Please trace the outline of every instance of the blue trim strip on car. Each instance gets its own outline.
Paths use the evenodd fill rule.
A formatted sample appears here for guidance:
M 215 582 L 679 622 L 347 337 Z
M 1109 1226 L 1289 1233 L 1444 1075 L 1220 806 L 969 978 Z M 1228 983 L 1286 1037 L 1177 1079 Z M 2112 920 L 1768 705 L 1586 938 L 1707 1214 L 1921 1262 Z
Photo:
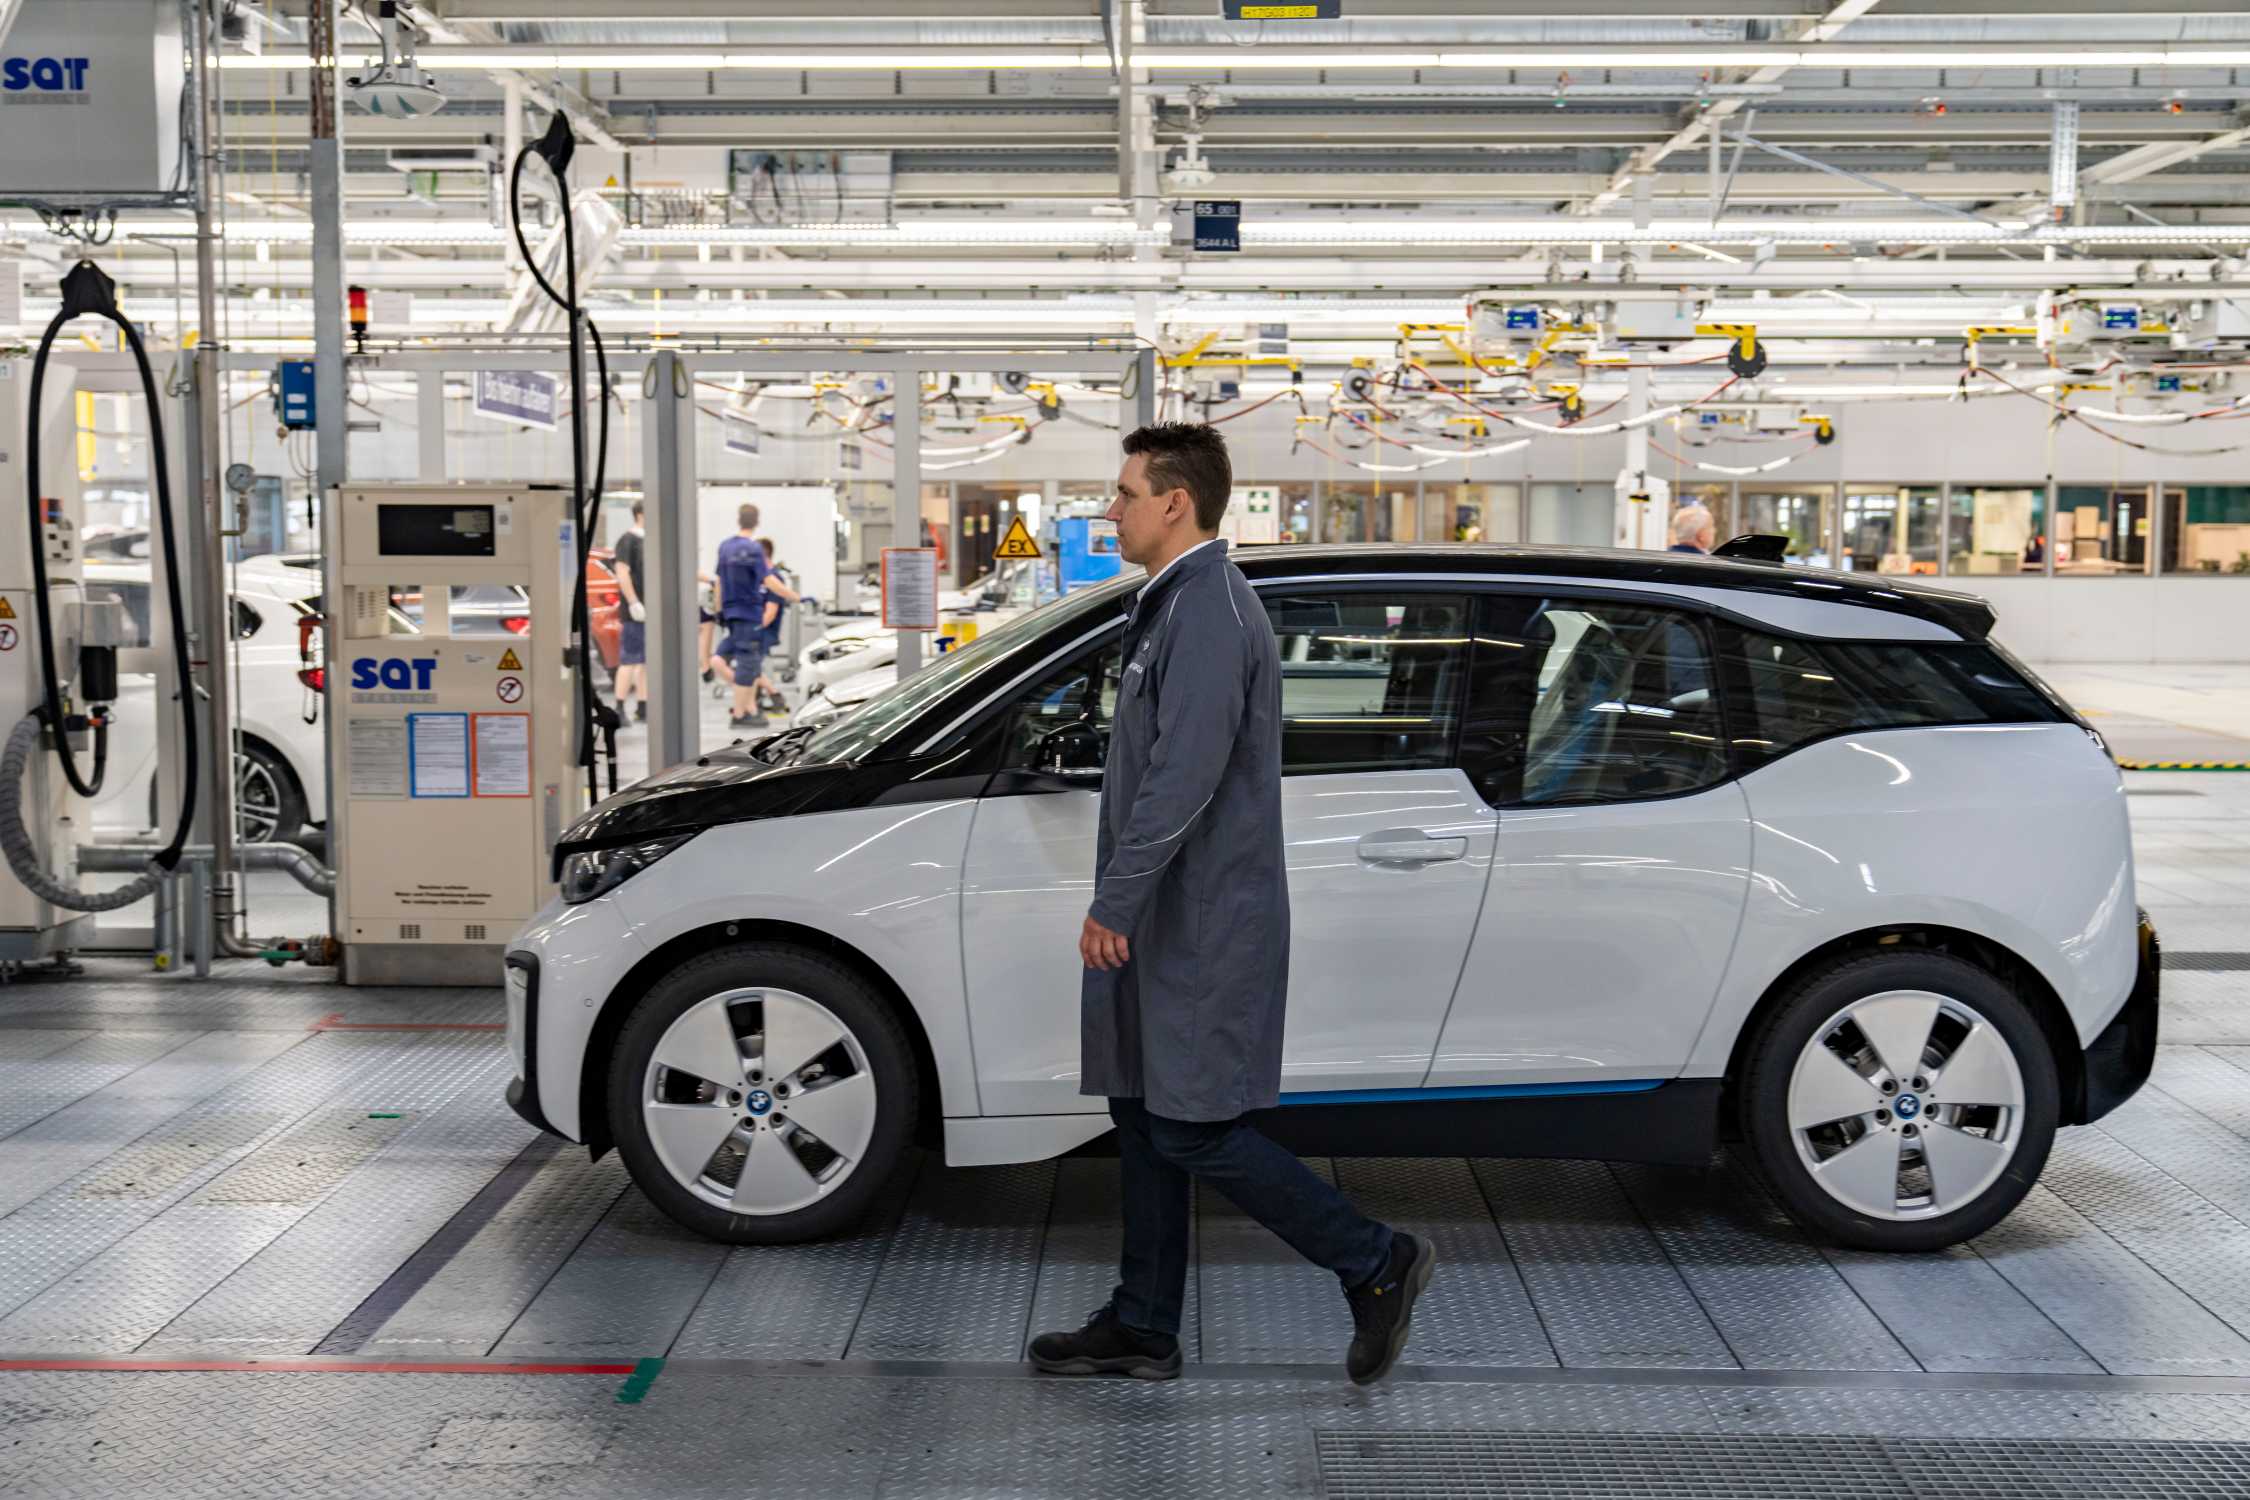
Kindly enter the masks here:
M 1324 1091 L 1283 1093 L 1279 1101 L 1282 1106 L 1411 1102 L 1642 1093 L 1660 1088 L 1667 1080 L 1656 1079 L 1425 1088 Z

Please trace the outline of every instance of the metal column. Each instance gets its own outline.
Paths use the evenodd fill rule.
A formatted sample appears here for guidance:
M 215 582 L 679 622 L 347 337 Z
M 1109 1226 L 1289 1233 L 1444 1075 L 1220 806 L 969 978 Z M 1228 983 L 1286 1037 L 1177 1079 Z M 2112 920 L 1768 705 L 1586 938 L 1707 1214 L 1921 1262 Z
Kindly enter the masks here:
M 894 460 L 893 547 L 919 546 L 921 533 L 919 444 L 920 382 L 922 371 L 910 361 L 903 361 L 894 369 L 893 426 Z M 902 681 L 920 667 L 924 645 L 922 632 L 901 630 L 897 634 L 897 676 Z
M 701 663 L 697 658 L 696 569 L 700 512 L 692 377 L 676 352 L 664 349 L 652 355 L 643 377 L 642 466 L 645 537 L 643 555 L 650 576 L 639 586 L 649 606 L 645 623 L 649 718 L 649 770 L 653 772 L 695 757 L 700 751 L 699 688 Z
M 417 412 L 418 479 L 433 483 L 446 481 L 447 471 L 444 397 L 445 377 L 443 371 L 420 371 L 416 376 Z
M 315 352 L 316 431 L 315 494 L 325 522 L 329 498 L 347 478 L 348 388 L 344 346 L 345 328 L 343 222 L 343 166 L 336 58 L 338 30 L 336 0 L 312 0 L 308 10 L 310 139 L 308 144 Z M 339 631 L 324 631 L 327 680 L 334 682 Z M 340 870 L 347 851 L 339 847 L 329 849 L 329 863 Z M 324 742 L 334 740 L 334 715 L 323 714 Z M 328 927 L 336 929 L 336 900 L 330 893 Z M 323 764 L 335 764 L 332 742 Z

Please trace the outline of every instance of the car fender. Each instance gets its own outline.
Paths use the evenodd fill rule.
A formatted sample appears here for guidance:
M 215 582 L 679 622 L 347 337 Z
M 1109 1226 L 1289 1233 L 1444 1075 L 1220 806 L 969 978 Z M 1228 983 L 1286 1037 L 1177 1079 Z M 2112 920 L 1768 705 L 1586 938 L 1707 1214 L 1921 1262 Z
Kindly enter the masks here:
M 2072 723 L 1928 727 L 1841 734 L 1792 752 L 1743 779 L 1753 818 L 1752 881 L 1727 978 L 1685 1071 L 1693 1077 L 1723 1074 L 1739 1034 L 1773 984 L 1809 954 L 1859 933 L 1926 927 L 1960 929 L 2007 949 L 2034 969 L 2057 996 L 2081 1045 L 2100 1032 L 2131 992 L 2137 965 L 2135 892 L 2130 832 L 2121 776 L 2089 735 Z
M 603 899 L 614 904 L 636 952 L 617 968 L 620 977 L 640 952 L 653 952 L 675 938 L 733 921 L 786 921 L 827 934 L 880 968 L 905 997 L 928 1040 L 938 1074 L 934 1080 L 945 1115 L 975 1115 L 978 1103 L 960 950 L 961 875 L 976 804 L 972 798 L 882 805 L 722 825 L 705 830 Z M 1056 997 L 1075 1023 L 1076 995 Z

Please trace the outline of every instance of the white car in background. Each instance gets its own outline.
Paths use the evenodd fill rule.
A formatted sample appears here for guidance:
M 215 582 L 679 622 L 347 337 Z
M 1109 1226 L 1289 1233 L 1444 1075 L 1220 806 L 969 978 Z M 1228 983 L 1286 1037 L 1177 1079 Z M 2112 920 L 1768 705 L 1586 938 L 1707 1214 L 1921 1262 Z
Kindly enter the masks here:
M 323 582 L 317 558 L 306 555 L 254 557 L 234 566 L 231 606 L 234 671 L 229 678 L 234 718 L 240 728 L 234 785 L 240 837 L 248 841 L 299 841 L 308 828 L 325 823 L 327 778 L 317 673 L 310 682 L 300 678 L 299 620 L 320 610 Z M 94 808 L 97 829 L 141 833 L 155 830 L 159 713 L 152 641 L 151 572 L 146 561 L 88 561 L 85 571 L 88 594 L 111 593 L 124 603 L 133 644 L 121 662 L 120 697 L 114 707 L 106 782 Z
M 810 696 L 856 676 L 891 668 L 897 660 L 896 632 L 869 618 L 840 623 L 803 648 L 799 656 L 796 681 Z M 940 592 L 938 613 L 946 622 L 973 618 L 981 628 L 996 625 L 1032 607 L 1036 600 L 1037 571 L 1035 559 L 1007 563 L 967 589 Z

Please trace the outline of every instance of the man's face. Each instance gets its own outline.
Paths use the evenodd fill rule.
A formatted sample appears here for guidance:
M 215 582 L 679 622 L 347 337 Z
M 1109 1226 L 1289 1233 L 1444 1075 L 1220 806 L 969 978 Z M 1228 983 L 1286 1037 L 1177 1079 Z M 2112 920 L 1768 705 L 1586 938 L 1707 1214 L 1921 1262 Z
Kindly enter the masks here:
M 1105 515 L 1117 526 L 1120 556 L 1127 562 L 1143 566 L 1160 552 L 1182 506 L 1188 502 L 1184 491 L 1175 490 L 1165 494 L 1151 493 L 1145 454 L 1127 458 L 1116 481 L 1115 495 Z

